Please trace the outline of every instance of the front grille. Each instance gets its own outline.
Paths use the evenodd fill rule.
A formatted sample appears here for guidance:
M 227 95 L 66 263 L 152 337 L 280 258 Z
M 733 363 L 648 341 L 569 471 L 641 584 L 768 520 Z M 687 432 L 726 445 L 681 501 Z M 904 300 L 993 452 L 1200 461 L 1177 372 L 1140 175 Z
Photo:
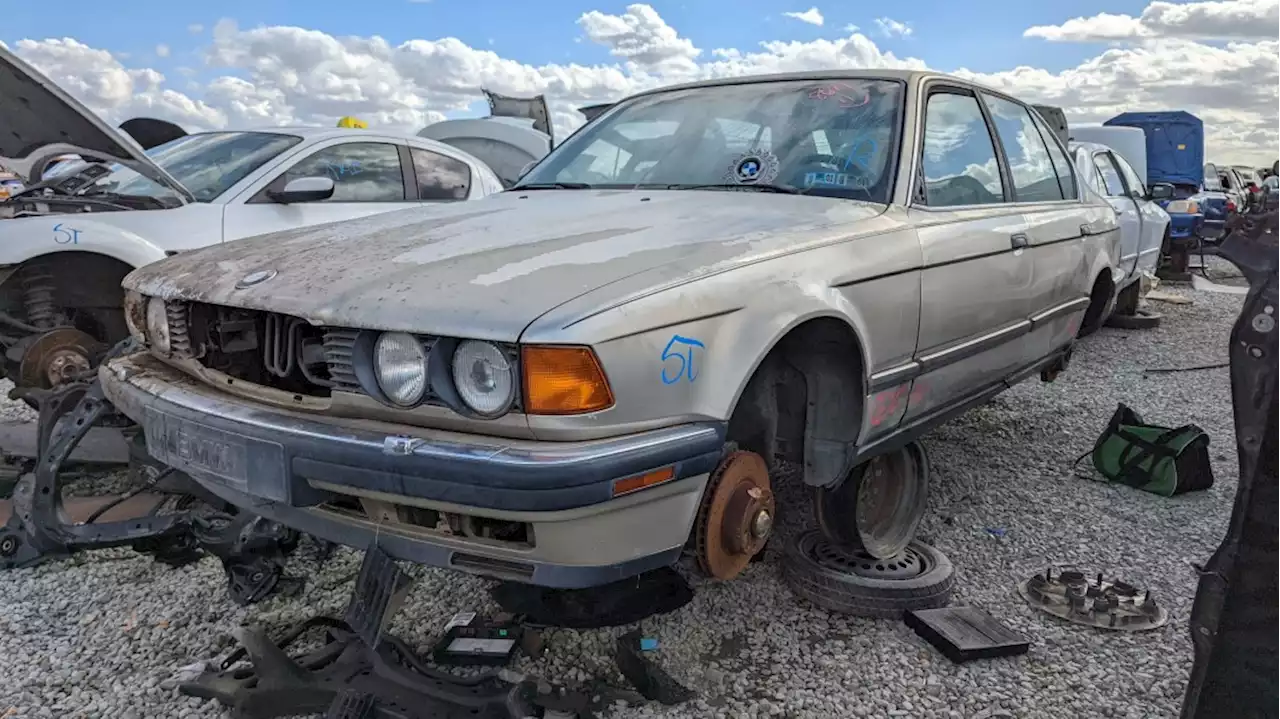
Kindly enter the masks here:
M 323 352 L 330 379 L 336 389 L 351 390 L 359 390 L 359 384 L 354 370 L 353 349 L 359 330 L 340 328 L 325 328 L 323 338 Z
M 193 357 L 193 350 L 190 337 L 188 318 L 188 303 L 180 301 L 167 301 L 165 304 L 170 340 L 171 353 L 175 358 L 188 359 Z
M 279 313 L 219 306 L 196 302 L 168 301 L 166 307 L 172 356 L 182 359 L 194 359 L 204 366 L 223 373 L 232 378 L 301 395 L 327 397 L 333 388 L 359 389 L 351 365 L 351 350 L 356 330 L 317 327 L 299 318 Z M 330 370 L 330 356 L 335 358 L 334 371 Z

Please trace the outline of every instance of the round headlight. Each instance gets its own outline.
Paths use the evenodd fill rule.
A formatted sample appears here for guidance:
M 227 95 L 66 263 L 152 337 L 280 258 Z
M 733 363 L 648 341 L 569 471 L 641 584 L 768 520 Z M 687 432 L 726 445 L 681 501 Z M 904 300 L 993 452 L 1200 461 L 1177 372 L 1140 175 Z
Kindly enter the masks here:
M 170 334 L 167 322 L 167 315 L 165 301 L 158 297 L 153 297 L 148 300 L 146 311 L 146 331 L 153 348 L 161 354 L 168 355 L 171 350 Z
M 427 355 L 420 341 L 412 335 L 396 332 L 381 334 L 375 345 L 375 373 L 378 384 L 383 393 L 395 404 L 405 406 L 413 405 L 421 400 L 427 388 Z
M 482 416 L 497 416 L 508 410 L 514 401 L 516 384 L 512 364 L 498 347 L 488 342 L 478 341 L 464 341 L 458 345 L 453 356 L 452 367 L 455 386 L 463 402 L 472 410 Z

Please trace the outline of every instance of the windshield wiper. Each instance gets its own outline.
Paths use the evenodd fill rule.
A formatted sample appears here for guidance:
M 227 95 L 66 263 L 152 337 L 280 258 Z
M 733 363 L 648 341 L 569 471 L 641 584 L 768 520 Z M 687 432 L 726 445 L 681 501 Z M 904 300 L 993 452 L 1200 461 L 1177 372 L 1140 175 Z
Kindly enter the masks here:
M 572 190 L 589 189 L 593 188 L 589 183 L 577 182 L 552 182 L 548 183 L 533 183 L 525 185 L 518 185 L 511 188 L 513 190 L 529 190 L 552 189 L 568 189 Z
M 804 194 L 804 190 L 790 186 L 763 183 L 759 184 L 716 183 L 708 184 L 677 184 L 667 184 L 664 189 L 678 190 L 722 189 L 727 190 L 741 190 L 785 194 Z

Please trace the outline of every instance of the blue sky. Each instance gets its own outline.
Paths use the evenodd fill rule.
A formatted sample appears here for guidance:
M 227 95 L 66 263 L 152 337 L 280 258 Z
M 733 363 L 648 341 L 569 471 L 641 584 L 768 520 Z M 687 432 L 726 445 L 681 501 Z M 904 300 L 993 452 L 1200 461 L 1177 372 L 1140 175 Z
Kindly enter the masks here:
M 42 3 L 7 3 L 0 38 L 10 43 L 25 38 L 73 37 L 92 46 L 128 54 L 127 64 L 152 67 L 171 76 L 179 66 L 198 66 L 199 57 L 189 53 L 208 39 L 208 32 L 220 18 L 232 18 L 244 29 L 258 25 L 295 25 L 338 35 L 380 35 L 393 44 L 409 39 L 454 36 L 477 48 L 491 47 L 504 56 L 532 64 L 574 62 L 588 64 L 611 62 L 606 48 L 573 40 L 581 34 L 575 20 L 589 9 L 619 15 L 628 2 L 601 0 L 542 0 L 538 2 L 437 0 L 369 0 L 356 4 L 328 1 L 309 3 L 278 0 L 228 0 L 215 4 L 136 0 L 112 5 L 108 13 L 100 1 L 63 0 L 52 15 Z M 1146 4 L 1141 0 L 1094 0 L 1060 3 L 925 0 L 889 4 L 864 2 L 816 3 L 827 21 L 819 28 L 782 15 L 807 10 L 814 2 L 767 2 L 763 0 L 655 0 L 652 4 L 670 24 L 700 47 L 749 49 L 766 40 L 808 40 L 846 35 L 845 25 L 856 24 L 884 50 L 923 59 L 932 67 L 992 72 L 1024 64 L 1057 72 L 1098 54 L 1100 45 L 1084 43 L 1051 43 L 1021 36 L 1025 28 L 1103 12 L 1138 15 Z M 914 32 L 908 37 L 885 38 L 876 31 L 875 18 L 885 15 L 912 25 Z M 170 58 L 155 57 L 156 45 L 170 46 Z M 195 23 L 204 26 L 204 35 L 193 35 L 187 28 Z

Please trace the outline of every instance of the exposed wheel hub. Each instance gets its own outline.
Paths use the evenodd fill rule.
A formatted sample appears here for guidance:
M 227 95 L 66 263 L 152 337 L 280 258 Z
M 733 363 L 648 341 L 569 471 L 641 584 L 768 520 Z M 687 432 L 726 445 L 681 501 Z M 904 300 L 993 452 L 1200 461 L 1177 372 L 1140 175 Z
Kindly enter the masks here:
M 927 562 L 922 555 L 910 546 L 898 554 L 887 558 L 876 558 L 863 549 L 857 549 L 820 539 L 808 547 L 813 559 L 821 566 L 840 572 L 876 579 L 906 579 L 918 576 L 926 570 Z
M 720 579 L 731 579 L 743 571 L 753 556 L 762 550 L 772 531 L 776 509 L 766 464 L 757 453 L 737 451 L 728 455 L 711 475 L 695 529 L 697 556 L 700 567 L 710 576 Z
M 102 344 L 83 331 L 72 328 L 59 328 L 47 332 L 35 338 L 26 348 L 21 357 L 19 386 L 28 387 L 53 388 L 82 376 L 92 369 L 91 358 L 103 349 Z

